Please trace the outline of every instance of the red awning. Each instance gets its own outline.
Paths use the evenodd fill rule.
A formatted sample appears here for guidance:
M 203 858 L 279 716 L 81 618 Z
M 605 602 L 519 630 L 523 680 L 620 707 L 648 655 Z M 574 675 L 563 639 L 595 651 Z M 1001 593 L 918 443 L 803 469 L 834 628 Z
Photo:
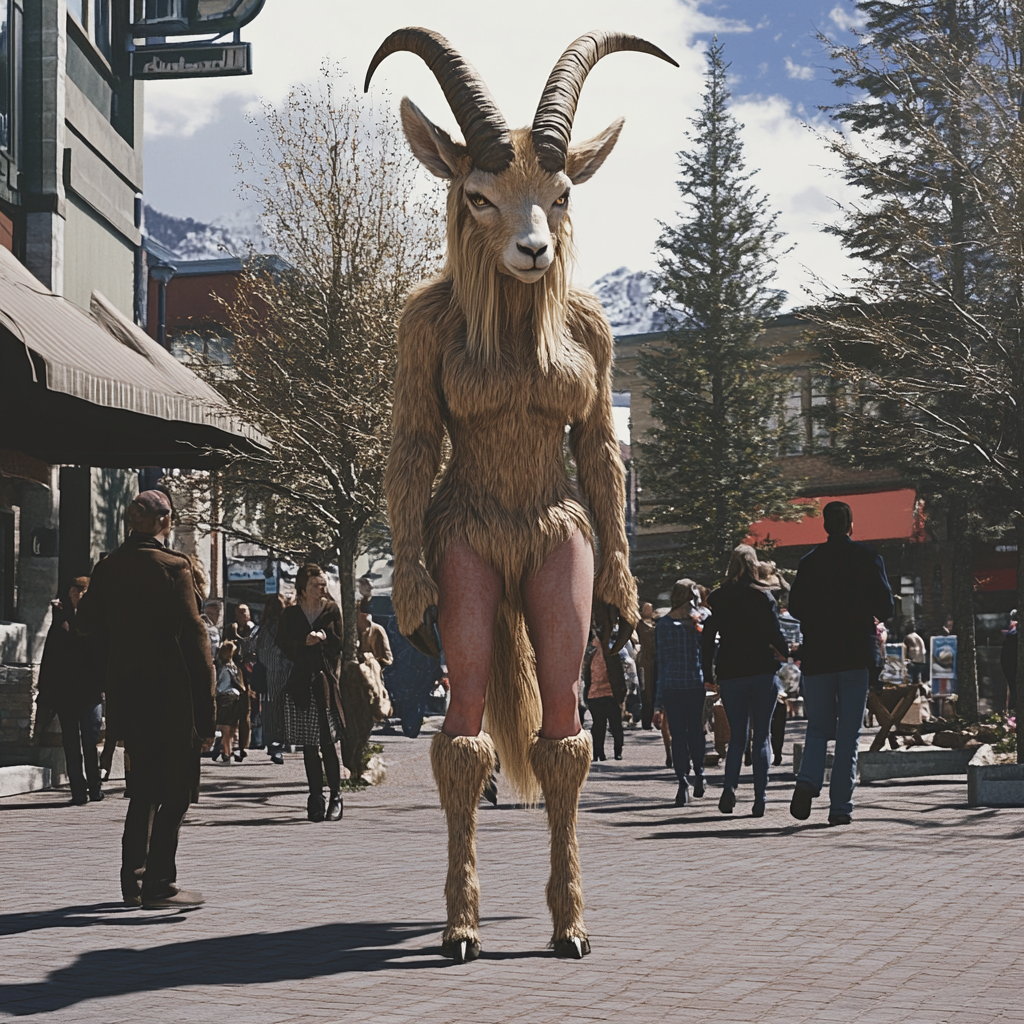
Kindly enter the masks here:
M 897 490 L 848 495 L 839 495 L 795 499 L 793 504 L 805 504 L 821 509 L 831 501 L 842 501 L 850 505 L 853 513 L 853 539 L 862 541 L 904 539 L 913 540 L 920 538 L 921 526 L 915 515 L 916 491 L 911 488 Z M 806 516 L 798 522 L 780 522 L 766 519 L 753 524 L 748 542 L 758 544 L 769 538 L 779 547 L 811 546 L 824 542 L 826 536 L 819 516 Z

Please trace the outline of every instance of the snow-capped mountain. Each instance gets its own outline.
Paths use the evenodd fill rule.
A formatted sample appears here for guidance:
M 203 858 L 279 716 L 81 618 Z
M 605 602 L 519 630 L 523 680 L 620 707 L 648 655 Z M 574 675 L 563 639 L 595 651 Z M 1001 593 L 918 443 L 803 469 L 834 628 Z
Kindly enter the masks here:
M 654 285 L 650 275 L 644 272 L 632 272 L 626 267 L 621 267 L 616 270 L 604 275 L 592 284 L 590 289 L 600 301 L 610 321 L 614 334 L 618 336 L 656 332 L 664 329 L 664 318 L 653 302 Z
M 195 260 L 235 256 L 244 257 L 253 249 L 258 252 L 266 251 L 266 241 L 257 219 L 244 210 L 229 215 L 212 224 L 197 221 L 192 218 L 181 218 L 161 213 L 147 205 L 144 211 L 146 233 L 156 241 L 172 251 L 182 260 Z

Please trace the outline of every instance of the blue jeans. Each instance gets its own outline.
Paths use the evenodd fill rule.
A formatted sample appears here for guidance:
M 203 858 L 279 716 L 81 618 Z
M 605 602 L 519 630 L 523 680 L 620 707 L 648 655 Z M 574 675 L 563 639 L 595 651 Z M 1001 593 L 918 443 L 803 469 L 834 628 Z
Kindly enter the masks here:
M 691 761 L 694 775 L 703 777 L 706 742 L 703 715 L 705 688 L 701 686 L 693 689 L 665 690 L 660 694 L 660 702 L 666 713 L 671 737 L 672 757 L 674 769 L 679 781 L 683 782 L 690 771 Z
M 721 681 L 719 686 L 721 699 L 729 722 L 730 738 L 726 759 L 724 786 L 735 790 L 738 785 L 743 756 L 745 751 L 749 724 L 752 730 L 752 765 L 755 799 L 764 799 L 767 787 L 769 764 L 771 759 L 770 726 L 780 687 L 774 674 L 766 673 L 761 675 Z
M 815 794 L 820 792 L 824 778 L 827 740 L 835 739 L 835 747 L 830 786 L 830 813 L 836 815 L 853 813 L 852 799 L 857 769 L 858 740 L 864 719 L 869 681 L 868 668 L 804 676 L 805 710 L 807 725 L 804 751 L 798 781 L 811 787 Z

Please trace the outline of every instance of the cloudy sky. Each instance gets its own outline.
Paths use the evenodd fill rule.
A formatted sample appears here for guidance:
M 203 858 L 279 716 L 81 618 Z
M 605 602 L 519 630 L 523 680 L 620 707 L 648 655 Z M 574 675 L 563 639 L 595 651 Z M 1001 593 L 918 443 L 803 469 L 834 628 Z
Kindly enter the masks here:
M 759 171 L 756 184 L 771 197 L 794 252 L 780 262 L 778 284 L 790 293 L 790 305 L 808 302 L 809 270 L 836 285 L 849 269 L 835 241 L 818 230 L 836 216 L 834 202 L 850 198 L 814 130 L 827 130 L 828 121 L 817 108 L 846 98 L 833 87 L 817 32 L 848 41 L 857 16 L 853 0 L 521 0 L 513 5 L 477 0 L 378 0 L 370 5 L 343 0 L 267 0 L 265 10 L 242 34 L 253 43 L 255 74 L 246 78 L 146 83 L 146 202 L 162 212 L 206 221 L 232 219 L 243 209 L 234 164 L 238 143 L 254 138 L 247 116 L 259 111 L 259 102 L 279 102 L 293 83 L 315 80 L 325 58 L 341 67 L 360 85 L 369 59 L 383 38 L 396 27 L 419 24 L 444 33 L 480 71 L 511 125 L 528 125 L 547 74 L 567 43 L 591 28 L 613 28 L 644 36 L 676 57 L 678 69 L 643 54 L 615 54 L 600 63 L 587 80 L 573 130 L 578 139 L 596 134 L 618 115 L 626 116 L 626 127 L 615 151 L 595 178 L 573 191 L 574 220 L 580 257 L 577 280 L 585 285 L 618 266 L 653 270 L 659 219 L 671 221 L 681 204 L 676 186 L 677 155 L 699 101 L 707 44 L 716 33 L 731 65 L 734 113 L 743 124 L 748 166 Z M 395 54 L 378 69 L 372 89 L 377 101 L 396 104 L 406 94 L 442 126 L 457 130 L 437 84 L 423 62 L 409 54 Z

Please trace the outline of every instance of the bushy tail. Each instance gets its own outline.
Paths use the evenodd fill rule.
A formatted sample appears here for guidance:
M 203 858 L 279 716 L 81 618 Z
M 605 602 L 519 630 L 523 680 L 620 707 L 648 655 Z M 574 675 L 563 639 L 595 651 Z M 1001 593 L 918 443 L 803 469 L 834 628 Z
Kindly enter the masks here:
M 502 600 L 495 625 L 494 644 L 486 702 L 484 727 L 491 736 L 500 758 L 502 775 L 509 781 L 523 802 L 536 805 L 540 798 L 540 786 L 531 766 L 529 755 L 533 739 L 541 727 L 542 715 L 540 696 L 536 675 L 535 657 L 521 610 L 513 605 L 507 597 Z

